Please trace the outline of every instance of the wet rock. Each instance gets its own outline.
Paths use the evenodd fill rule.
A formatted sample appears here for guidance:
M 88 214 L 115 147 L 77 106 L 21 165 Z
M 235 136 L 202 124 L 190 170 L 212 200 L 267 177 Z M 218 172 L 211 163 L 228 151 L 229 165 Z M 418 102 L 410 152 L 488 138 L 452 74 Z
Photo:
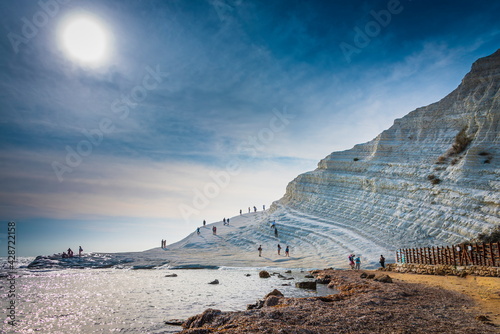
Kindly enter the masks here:
M 253 304 L 248 304 L 247 306 L 247 310 L 259 309 L 263 307 L 264 305 L 264 300 L 257 300 L 259 301 L 255 301 L 257 302 Z
M 303 277 L 308 278 L 314 278 L 314 276 L 312 275 L 306 275 Z
M 250 274 L 245 274 L 246 277 L 250 277 L 252 275 Z
M 322 277 L 324 278 L 320 278 L 316 279 L 316 283 L 319 284 L 329 284 L 331 282 L 331 278 Z
M 270 276 L 270 274 L 266 271 L 264 270 L 259 272 L 259 277 L 262 278 L 269 278 Z
M 178 277 L 178 275 L 174 273 L 175 274 L 168 274 L 164 276 L 166 277 Z
M 367 274 L 363 272 L 360 276 L 360 278 L 364 279 L 367 278 L 368 275 Z
M 219 283 L 218 279 L 215 279 L 214 281 L 207 283 L 209 284 L 213 284 L 214 285 L 219 284 Z
M 308 289 L 316 290 L 316 286 L 317 286 L 316 282 L 297 282 L 295 285 L 297 288 Z
M 374 279 L 375 278 L 375 274 L 368 274 L 366 278 L 369 279 Z
M 185 321 L 186 320 L 176 319 L 169 319 L 171 320 L 166 320 L 164 323 L 168 325 L 175 326 L 182 326 L 182 325 Z
M 287 271 L 284 272 L 290 274 L 293 272 L 291 270 L 287 270 Z

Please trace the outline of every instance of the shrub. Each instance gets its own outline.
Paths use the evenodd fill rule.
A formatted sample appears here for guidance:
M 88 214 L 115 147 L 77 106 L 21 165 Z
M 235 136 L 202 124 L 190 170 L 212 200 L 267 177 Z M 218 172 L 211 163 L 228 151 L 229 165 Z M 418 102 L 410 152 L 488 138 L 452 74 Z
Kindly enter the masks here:
M 434 185 L 438 184 L 442 181 L 438 178 L 435 178 L 431 180 L 431 183 Z
M 429 176 L 428 174 L 427 179 L 430 180 L 436 179 L 436 176 L 432 174 L 430 175 Z
M 490 229 L 490 231 L 486 233 L 481 233 L 476 237 L 478 238 L 473 239 L 472 242 L 480 242 L 489 243 L 500 242 L 500 225 L 494 228 Z
M 448 156 L 455 155 L 457 155 L 463 152 L 471 142 L 472 138 L 468 137 L 466 133 L 466 128 L 464 128 L 456 135 L 455 140 L 452 146 L 448 152 Z
M 444 164 L 446 161 L 446 156 L 442 155 L 444 156 L 441 156 L 437 159 L 436 164 Z

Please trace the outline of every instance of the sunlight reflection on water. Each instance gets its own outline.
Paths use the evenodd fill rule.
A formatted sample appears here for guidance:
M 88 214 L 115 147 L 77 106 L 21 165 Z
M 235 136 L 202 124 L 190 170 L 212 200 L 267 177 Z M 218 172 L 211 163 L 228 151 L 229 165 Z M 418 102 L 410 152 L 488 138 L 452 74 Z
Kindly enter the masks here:
M 324 287 L 318 293 L 294 288 L 294 281 L 303 280 L 306 273 L 295 271 L 291 274 L 284 274 L 284 270 L 276 270 L 288 277 L 295 276 L 296 280 L 284 281 L 275 276 L 268 279 L 258 278 L 258 269 L 195 270 L 136 270 L 114 269 L 88 269 L 82 270 L 69 269 L 56 271 L 26 272 L 16 278 L 17 300 L 16 316 L 19 320 L 15 333 L 107 333 L 111 332 L 124 333 L 173 333 L 181 328 L 164 325 L 164 321 L 173 318 L 184 319 L 201 312 L 210 307 L 225 311 L 246 309 L 246 305 L 254 302 L 275 288 L 279 290 L 287 297 L 299 297 L 330 294 L 335 292 Z M 7 319 L 3 319 L 3 330 L 9 330 L 12 326 L 7 325 Z M 6 296 L 6 291 L 4 287 L 0 291 L 3 300 Z M 207 284 L 216 279 L 221 283 L 217 285 Z M 174 272 L 179 277 L 164 277 Z M 289 282 L 292 286 L 281 286 Z

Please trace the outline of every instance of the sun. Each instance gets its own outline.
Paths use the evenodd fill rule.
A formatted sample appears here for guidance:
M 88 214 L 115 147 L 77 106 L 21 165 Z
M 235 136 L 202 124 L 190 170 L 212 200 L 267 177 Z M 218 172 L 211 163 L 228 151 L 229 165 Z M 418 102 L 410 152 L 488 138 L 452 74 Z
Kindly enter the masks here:
M 107 46 L 108 42 L 107 33 L 103 25 L 101 24 L 95 19 L 89 16 L 79 16 L 67 20 L 67 21 L 62 30 L 62 43 L 68 55 L 77 60 L 88 63 L 96 63 L 104 60 L 106 56 Z

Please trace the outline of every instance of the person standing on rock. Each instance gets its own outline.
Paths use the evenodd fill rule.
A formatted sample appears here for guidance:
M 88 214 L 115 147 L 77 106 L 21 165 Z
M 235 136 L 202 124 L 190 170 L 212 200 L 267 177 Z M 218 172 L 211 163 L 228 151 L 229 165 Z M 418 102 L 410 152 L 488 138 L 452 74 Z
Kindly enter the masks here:
M 242 210 L 240 208 L 240 215 L 242 215 Z
M 200 229 L 198 226 L 197 230 L 197 234 L 200 235 Z
M 280 252 L 282 247 L 281 247 L 279 243 L 277 246 L 278 251 L 278 255 L 280 255 Z
M 79 247 L 79 257 L 83 256 L 82 255 L 83 249 L 80 245 Z
M 206 220 L 203 220 L 203 226 L 207 225 L 206 224 Z
M 213 226 L 212 231 L 213 231 L 213 235 L 216 235 L 216 230 L 217 232 L 216 226 Z
M 360 267 L 361 261 L 359 256 L 357 256 L 355 260 L 355 268 L 356 270 L 360 270 Z
M 379 262 L 382 268 L 385 268 L 385 259 L 383 255 L 381 255 L 380 258 Z
M 260 244 L 258 249 L 259 253 L 259 257 L 261 257 L 262 250 L 262 246 Z
M 278 231 L 276 227 L 275 226 L 274 231 L 275 237 L 278 237 Z
M 291 256 L 289 254 L 289 247 L 287 244 L 285 251 L 285 256 L 287 257 Z
M 353 254 L 349 255 L 348 260 L 349 258 L 349 264 L 351 268 L 351 270 L 353 270 L 355 266 L 354 260 L 355 256 L 356 255 Z

